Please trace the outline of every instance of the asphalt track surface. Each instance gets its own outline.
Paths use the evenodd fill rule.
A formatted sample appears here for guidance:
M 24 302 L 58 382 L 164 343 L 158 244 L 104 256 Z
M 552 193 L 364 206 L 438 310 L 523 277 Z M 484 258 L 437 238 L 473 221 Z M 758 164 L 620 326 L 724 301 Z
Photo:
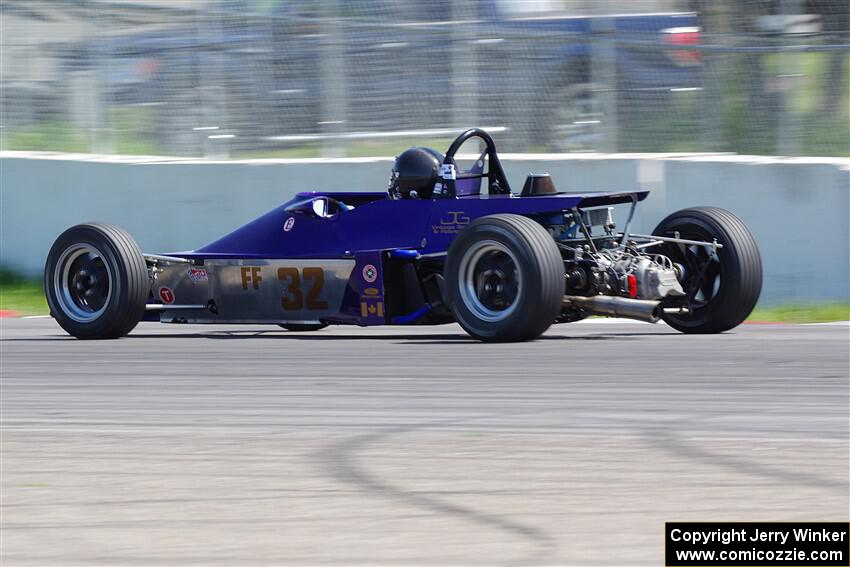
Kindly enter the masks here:
M 519 346 L 472 343 L 457 326 L 404 329 L 331 328 L 307 335 L 267 328 L 140 325 L 128 339 L 87 343 L 66 337 L 52 320 L 2 320 L 2 565 L 663 565 L 663 523 L 668 520 L 848 520 L 849 411 L 848 326 L 750 325 L 718 336 L 684 336 L 666 327 L 635 323 L 559 325 L 540 340 Z

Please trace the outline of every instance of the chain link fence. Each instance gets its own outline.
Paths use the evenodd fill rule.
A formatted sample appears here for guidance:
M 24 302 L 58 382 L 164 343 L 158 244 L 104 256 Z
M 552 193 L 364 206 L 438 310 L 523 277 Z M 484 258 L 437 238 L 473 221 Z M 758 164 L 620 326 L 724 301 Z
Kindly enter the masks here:
M 2 4 L 0 135 L 3 149 L 235 158 L 390 155 L 414 143 L 443 147 L 460 130 L 473 125 L 492 129 L 501 148 L 512 151 L 733 152 L 748 154 L 850 156 L 850 3 L 843 0 L 257 0 L 5 0 Z

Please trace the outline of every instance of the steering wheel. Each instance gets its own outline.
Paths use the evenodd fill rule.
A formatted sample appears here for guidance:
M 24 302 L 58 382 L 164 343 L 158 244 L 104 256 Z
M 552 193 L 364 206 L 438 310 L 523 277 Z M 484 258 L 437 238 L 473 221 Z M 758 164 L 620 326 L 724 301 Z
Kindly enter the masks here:
M 442 179 L 443 196 L 451 198 L 456 197 L 456 180 L 461 179 L 488 178 L 488 191 L 489 195 L 510 194 L 511 190 L 497 154 L 494 142 L 490 135 L 484 130 L 477 128 L 472 128 L 465 131 L 454 140 L 447 151 L 440 172 Z M 468 140 L 474 137 L 480 138 L 484 142 L 489 160 L 488 173 L 474 174 L 457 174 L 457 169 L 454 157 L 459 148 Z

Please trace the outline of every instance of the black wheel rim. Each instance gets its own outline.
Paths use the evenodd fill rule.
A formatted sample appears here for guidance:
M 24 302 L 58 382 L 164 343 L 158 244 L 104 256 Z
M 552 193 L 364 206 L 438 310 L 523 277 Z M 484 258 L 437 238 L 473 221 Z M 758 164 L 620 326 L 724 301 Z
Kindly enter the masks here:
M 76 244 L 64 250 L 57 263 L 53 279 L 54 293 L 64 314 L 73 320 L 82 323 L 90 322 L 96 319 L 105 311 L 112 292 L 112 274 L 101 252 L 90 244 Z
M 719 259 L 720 250 L 715 251 L 708 246 L 668 243 L 663 246 L 661 253 L 668 257 L 674 264 L 685 294 L 686 306 L 692 311 L 697 311 L 705 308 L 713 302 L 720 295 L 722 288 L 722 265 Z M 700 241 L 712 242 L 715 236 L 707 230 L 697 226 L 677 227 L 678 238 Z M 675 232 L 669 232 L 661 236 L 676 236 Z
M 459 268 L 460 276 L 459 289 L 462 301 L 479 319 L 490 322 L 502 321 L 515 310 L 522 283 L 517 264 L 511 252 L 501 243 L 490 240 L 475 242 L 463 254 Z

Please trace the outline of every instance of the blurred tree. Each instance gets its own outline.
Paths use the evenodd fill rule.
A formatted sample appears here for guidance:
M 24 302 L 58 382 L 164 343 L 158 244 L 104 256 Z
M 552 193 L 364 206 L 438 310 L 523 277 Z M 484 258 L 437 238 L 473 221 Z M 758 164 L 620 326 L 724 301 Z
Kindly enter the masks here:
M 722 92 L 723 102 L 722 114 L 728 130 L 725 134 L 724 147 L 719 149 L 764 153 L 773 153 L 776 128 L 781 110 L 781 97 L 774 88 L 770 88 L 762 61 L 762 54 L 755 52 L 744 52 L 725 56 L 711 72 L 711 77 L 729 87 Z M 757 17 L 776 13 L 779 2 L 772 0 L 689 0 L 690 8 L 700 14 L 704 35 L 708 43 L 730 47 L 747 47 L 755 44 L 753 38 L 758 32 L 756 24 Z M 744 104 L 736 104 L 737 92 L 745 98 Z
M 850 43 L 850 2 L 846 0 L 808 0 L 806 4 L 807 12 L 821 14 L 823 30 L 828 36 L 828 42 L 846 44 Z M 840 108 L 840 104 L 842 92 L 848 84 L 847 50 L 834 50 L 829 53 L 829 61 L 823 105 L 824 110 L 832 114 L 838 114 L 846 110 Z

